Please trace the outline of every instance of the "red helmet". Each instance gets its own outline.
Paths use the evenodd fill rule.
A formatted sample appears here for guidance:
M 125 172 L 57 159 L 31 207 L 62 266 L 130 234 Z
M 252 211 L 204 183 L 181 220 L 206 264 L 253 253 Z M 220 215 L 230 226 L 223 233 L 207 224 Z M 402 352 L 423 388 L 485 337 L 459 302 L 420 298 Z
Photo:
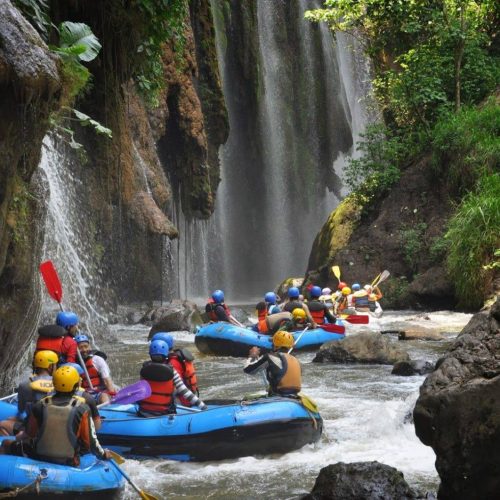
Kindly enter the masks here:
M 338 286 L 338 290 L 342 290 L 344 288 L 348 286 L 345 282 L 339 282 Z

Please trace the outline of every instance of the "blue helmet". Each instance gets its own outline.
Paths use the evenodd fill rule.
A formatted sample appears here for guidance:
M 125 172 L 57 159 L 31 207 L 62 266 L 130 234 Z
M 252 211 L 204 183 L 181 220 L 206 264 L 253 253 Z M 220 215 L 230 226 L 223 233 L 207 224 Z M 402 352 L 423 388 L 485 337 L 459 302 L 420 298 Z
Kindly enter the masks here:
M 220 303 L 224 302 L 224 292 L 221 290 L 217 290 L 212 293 L 212 298 L 216 303 Z
M 56 324 L 67 329 L 68 328 L 76 325 L 79 323 L 79 319 L 78 315 L 73 312 L 67 311 L 62 311 L 57 314 L 56 319 Z
M 86 334 L 80 333 L 79 335 L 75 336 L 74 340 L 79 344 L 83 342 L 91 343 L 90 342 L 89 338 Z
M 168 345 L 165 341 L 161 340 L 153 340 L 150 345 L 149 352 L 150 356 L 157 355 L 159 355 L 167 357 L 169 353 L 169 349 Z
M 354 291 L 358 291 L 362 288 L 361 287 L 359 283 L 354 283 L 351 287 L 352 290 Z
M 291 298 L 299 298 L 300 292 L 298 288 L 296 287 L 290 287 L 288 290 L 288 297 Z
M 151 340 L 153 342 L 159 340 L 165 342 L 168 346 L 169 350 L 171 350 L 174 346 L 174 338 L 169 333 L 165 332 L 158 332 L 153 335 L 153 336 Z
M 321 296 L 322 295 L 322 291 L 320 287 L 318 286 L 313 286 L 310 291 L 310 296 L 313 298 L 317 298 Z
M 266 302 L 270 304 L 276 304 L 276 299 L 277 301 L 276 294 L 273 292 L 267 292 L 264 297 L 265 301 Z
M 63 367 L 67 366 L 75 368 L 78 373 L 80 376 L 83 375 L 84 371 L 82 367 L 77 363 L 68 362 L 63 364 L 59 367 Z

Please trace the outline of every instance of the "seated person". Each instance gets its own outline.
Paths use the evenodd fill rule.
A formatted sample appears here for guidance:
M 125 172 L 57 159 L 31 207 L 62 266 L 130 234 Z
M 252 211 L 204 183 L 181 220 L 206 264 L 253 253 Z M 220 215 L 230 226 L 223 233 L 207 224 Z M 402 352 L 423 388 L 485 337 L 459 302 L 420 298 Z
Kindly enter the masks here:
M 186 387 L 178 373 L 174 369 L 168 362 L 169 348 L 168 344 L 162 340 L 152 340 L 149 351 L 152 360 L 144 363 L 140 373 L 141 379 L 146 380 L 150 386 L 152 391 L 151 395 L 147 398 L 139 401 L 139 415 L 146 417 L 176 413 L 175 397 L 182 398 L 188 401 L 191 406 L 196 406 L 205 411 L 208 407 L 192 392 Z
M 291 333 L 284 331 L 279 331 L 273 335 L 273 351 L 260 356 L 260 349 L 256 347 L 252 347 L 249 352 L 249 356 L 244 367 L 244 372 L 250 375 L 256 375 L 265 370 L 266 378 L 269 384 L 268 393 L 271 396 L 276 395 L 290 397 L 297 396 L 301 389 L 301 367 L 299 361 L 287 351 L 293 347 L 294 343 L 294 339 Z
M 82 397 L 75 395 L 80 383 L 80 377 L 76 369 L 70 366 L 65 366 L 57 369 L 53 376 L 54 395 L 46 397 L 33 405 L 28 421 L 26 434 L 28 438 L 16 436 L 16 441 L 4 441 L 1 453 L 9 453 L 14 455 L 25 456 L 49 462 L 74 466 L 78 465 L 80 455 L 90 452 L 102 460 L 111 458 L 109 451 L 103 449 L 96 437 L 96 431 L 93 423 L 91 406 L 95 406 L 95 400 L 85 392 Z
M 87 335 L 80 333 L 75 339 L 89 376 L 92 386 L 90 385 L 84 372 L 82 375 L 82 389 L 93 394 L 98 404 L 102 404 L 111 400 L 111 396 L 115 394 L 116 390 L 112 381 L 108 364 L 103 357 L 92 353 L 90 341 Z

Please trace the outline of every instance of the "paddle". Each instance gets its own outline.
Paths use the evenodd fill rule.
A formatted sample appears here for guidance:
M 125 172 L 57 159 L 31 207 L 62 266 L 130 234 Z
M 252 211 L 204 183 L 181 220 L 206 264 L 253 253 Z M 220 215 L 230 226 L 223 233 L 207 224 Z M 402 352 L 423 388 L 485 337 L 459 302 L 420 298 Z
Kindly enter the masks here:
M 115 452 L 111 450 L 108 450 L 112 457 L 115 462 L 120 465 L 124 463 L 126 461 L 124 457 Z
M 56 270 L 55 269 L 51 261 L 42 262 L 39 267 L 43 279 L 50 296 L 57 301 L 62 312 L 64 310 L 62 304 L 62 286 Z M 79 362 L 82 367 L 89 386 L 93 390 L 94 388 L 92 382 L 88 373 L 87 368 L 83 360 L 79 350 L 77 347 L 77 354 Z
M 390 272 L 387 270 L 385 270 L 377 276 L 373 281 L 371 285 L 373 287 L 372 288 L 379 285 L 384 281 L 390 276 Z
M 315 401 L 308 397 L 307 395 L 299 393 L 298 395 L 297 395 L 303 406 L 307 409 L 315 413 L 318 413 L 319 411 L 318 407 Z
M 128 482 L 134 489 L 139 495 L 142 499 L 147 500 L 158 500 L 158 498 L 142 490 L 137 486 L 123 469 L 119 467 L 118 463 L 115 460 L 114 456 L 114 452 L 111 452 L 113 456 L 109 461 L 115 468 Z
M 145 380 L 141 380 L 124 388 L 117 392 L 115 396 L 109 401 L 98 405 L 98 409 L 102 407 L 109 404 L 131 404 L 144 399 L 148 398 L 152 393 L 150 384 Z
M 297 345 L 301 338 L 304 334 L 309 328 L 309 326 L 307 326 L 301 333 L 298 337 L 294 343 L 294 345 L 288 350 L 288 354 L 290 354 L 295 347 Z
M 4 401 L 12 398 L 16 396 L 17 396 L 17 392 L 12 394 L 11 394 L 7 396 L 0 398 L 0 401 Z
M 367 315 L 348 315 L 345 317 L 341 317 L 341 319 L 353 324 L 368 324 L 369 322 L 369 316 Z
M 326 324 L 318 325 L 318 327 L 330 333 L 334 333 L 343 334 L 345 333 L 345 328 L 344 326 L 331 323 L 324 323 Z
M 339 282 L 340 282 L 340 278 L 341 272 L 339 266 L 332 266 L 331 268 L 332 272 Z

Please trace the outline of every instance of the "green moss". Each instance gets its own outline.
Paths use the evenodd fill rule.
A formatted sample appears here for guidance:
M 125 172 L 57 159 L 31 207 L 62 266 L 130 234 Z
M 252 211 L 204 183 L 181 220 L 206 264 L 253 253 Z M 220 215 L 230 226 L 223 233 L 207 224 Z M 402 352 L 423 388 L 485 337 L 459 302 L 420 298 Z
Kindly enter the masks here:
M 7 220 L 7 225 L 11 228 L 13 241 L 16 243 L 24 243 L 29 241 L 29 234 L 31 230 L 32 212 L 32 202 L 34 198 L 27 186 L 19 177 L 16 177 L 14 181 L 13 195 L 11 199 Z

